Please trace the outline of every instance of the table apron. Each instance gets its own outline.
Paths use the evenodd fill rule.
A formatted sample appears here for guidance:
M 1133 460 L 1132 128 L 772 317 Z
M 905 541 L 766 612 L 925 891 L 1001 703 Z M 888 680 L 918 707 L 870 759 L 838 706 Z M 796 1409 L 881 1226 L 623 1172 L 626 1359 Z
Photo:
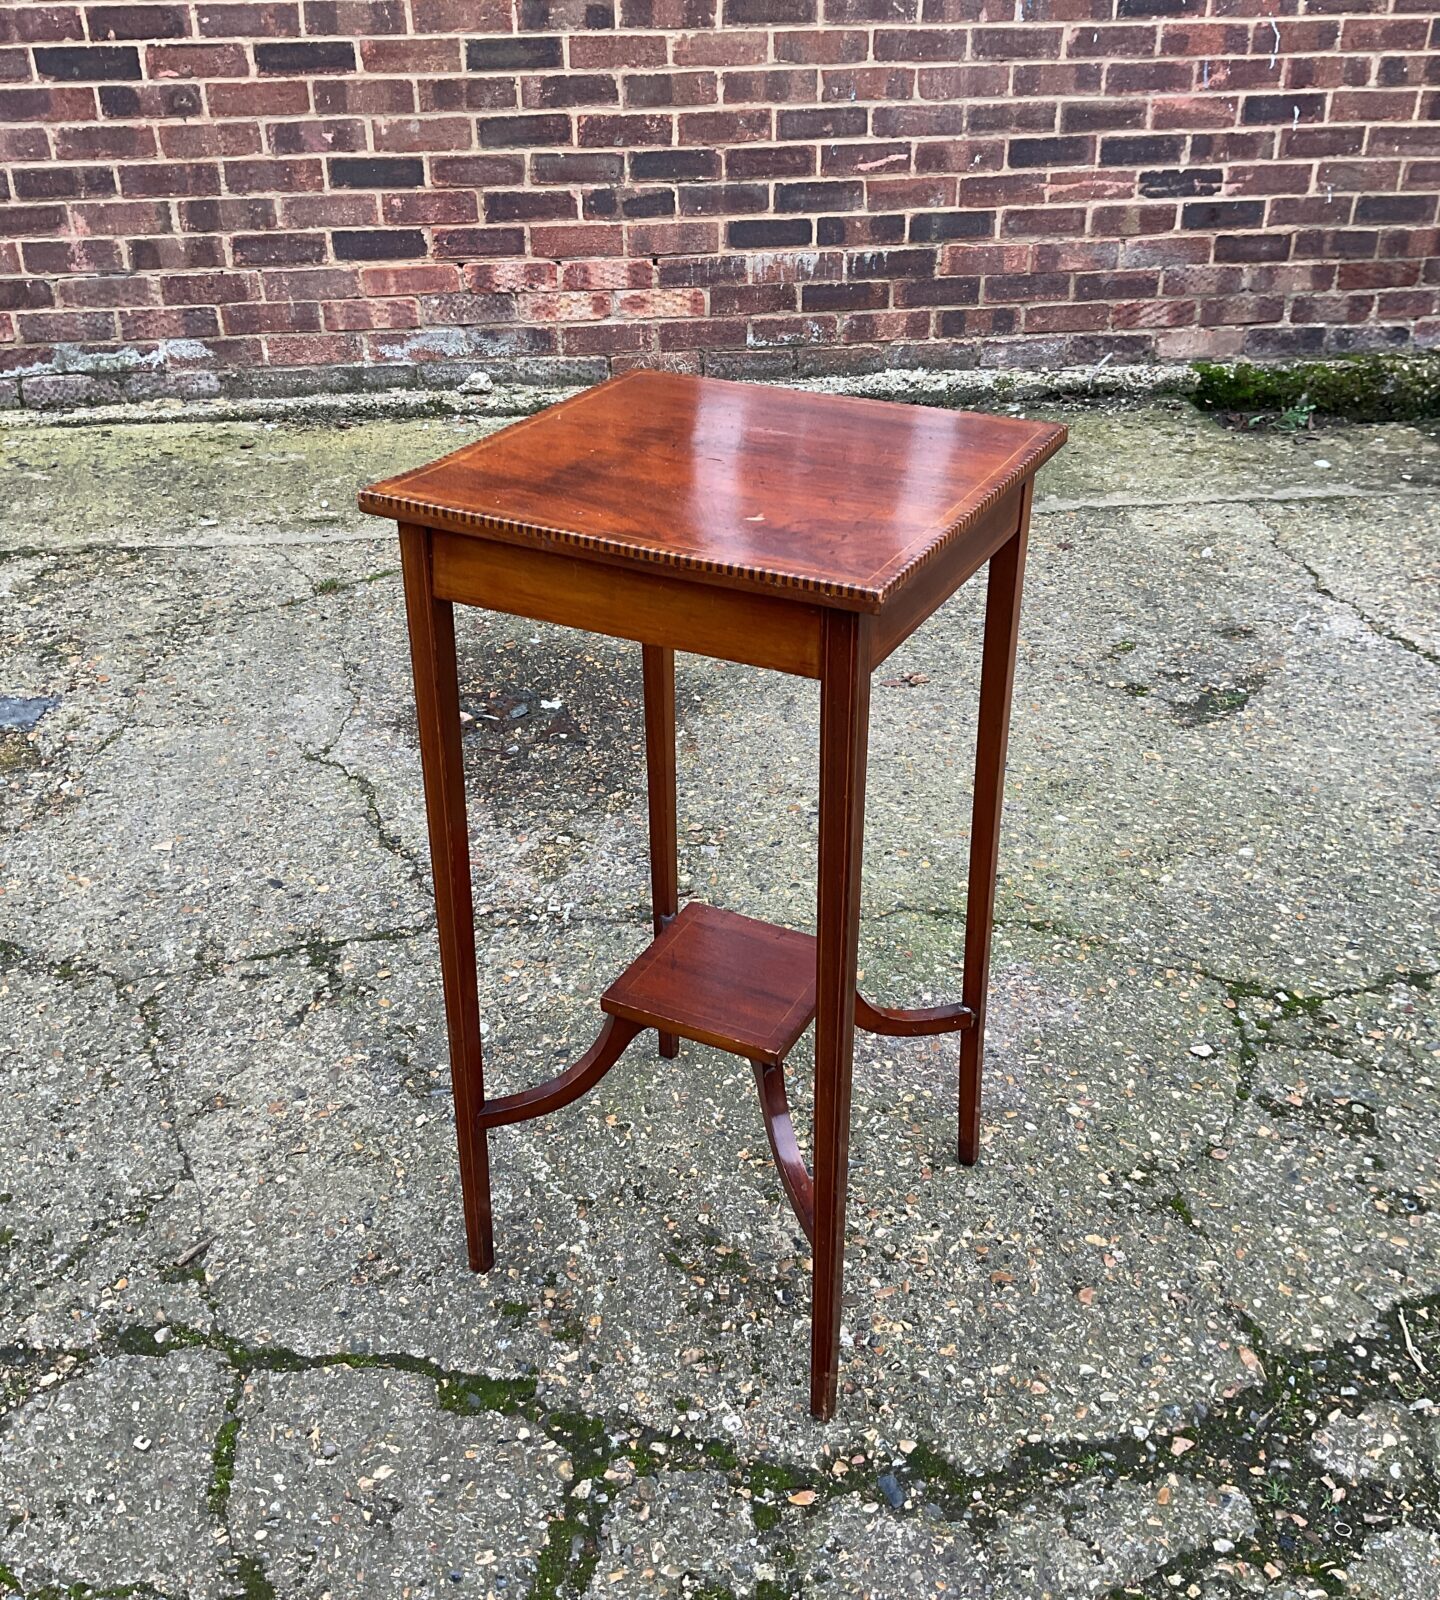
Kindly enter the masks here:
M 516 546 L 435 529 L 430 531 L 434 593 L 437 598 L 653 645 L 721 658 L 810 678 L 820 677 L 822 607 L 780 596 L 761 595 L 632 570 L 549 551 Z
M 870 660 L 871 669 L 879 666 L 899 645 L 950 598 L 990 557 L 1013 537 L 1021 523 L 1029 487 L 1029 479 L 1006 494 L 971 527 L 957 537 L 914 574 L 877 618 Z

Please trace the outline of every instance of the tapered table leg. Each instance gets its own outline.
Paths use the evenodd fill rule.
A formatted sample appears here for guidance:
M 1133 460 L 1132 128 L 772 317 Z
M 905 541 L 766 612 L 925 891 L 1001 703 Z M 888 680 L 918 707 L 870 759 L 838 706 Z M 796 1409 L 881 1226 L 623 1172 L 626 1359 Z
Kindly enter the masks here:
M 400 540 L 434 885 L 469 1263 L 473 1271 L 487 1271 L 493 1266 L 494 1254 L 487 1140 L 475 1119 L 484 1099 L 472 894 L 461 745 L 453 606 L 434 596 L 429 535 L 422 527 L 400 524 Z
M 975 1021 L 960 1037 L 959 1160 L 973 1165 L 979 1155 L 981 1083 L 990 959 L 1005 768 L 1032 487 L 1026 483 L 1017 533 L 991 557 L 989 566 L 979 702 L 973 808 L 966 911 L 962 999 Z
M 814 1266 L 811 1349 L 811 1412 L 822 1421 L 833 1415 L 836 1403 L 842 1306 L 846 1198 L 870 681 L 869 618 L 851 613 L 826 611 L 821 644 L 820 779 L 814 1118 Z
M 675 695 L 674 650 L 646 644 L 642 646 L 653 925 L 656 936 L 678 911 L 678 868 L 676 802 Z M 659 1055 L 670 1059 L 678 1055 L 679 1037 L 661 1032 L 659 1036 Z

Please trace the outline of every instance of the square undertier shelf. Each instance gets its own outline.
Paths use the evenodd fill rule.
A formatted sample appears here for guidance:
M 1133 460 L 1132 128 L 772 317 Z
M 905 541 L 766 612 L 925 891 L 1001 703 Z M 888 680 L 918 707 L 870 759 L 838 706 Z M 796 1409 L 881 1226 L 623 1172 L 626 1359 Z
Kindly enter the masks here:
M 606 991 L 600 1003 L 604 1012 L 767 1064 L 779 1064 L 809 1025 L 815 1014 L 816 941 L 813 936 L 691 901 Z

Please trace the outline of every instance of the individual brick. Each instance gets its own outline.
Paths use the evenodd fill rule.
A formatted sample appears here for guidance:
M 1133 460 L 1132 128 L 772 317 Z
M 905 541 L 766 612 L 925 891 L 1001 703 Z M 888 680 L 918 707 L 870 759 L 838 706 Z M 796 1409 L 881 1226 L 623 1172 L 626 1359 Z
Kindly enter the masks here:
M 719 97 L 719 82 L 714 73 L 701 71 L 627 75 L 624 81 L 625 105 L 643 108 L 715 104 Z
M 520 221 L 573 219 L 576 215 L 576 199 L 569 190 L 552 190 L 546 191 L 523 190 L 519 191 L 489 191 L 484 196 L 484 217 L 489 224 Z
M 11 311 L 22 309 L 43 309 L 53 305 L 55 299 L 54 290 L 49 282 L 41 278 L 0 279 L 0 310 Z
M 167 278 L 161 285 L 161 298 L 166 305 L 214 306 L 261 299 L 259 279 L 252 273 L 218 272 L 181 274 Z
M 870 50 L 870 35 L 861 29 L 814 29 L 810 30 L 778 32 L 773 36 L 774 61 L 821 65 L 830 65 L 862 62 L 868 58 Z
M 196 32 L 202 37 L 230 38 L 299 36 L 301 30 L 298 4 L 293 0 L 215 0 L 212 4 L 203 1 L 195 7 Z
M 414 75 L 457 72 L 463 69 L 463 55 L 460 41 L 444 37 L 429 39 L 397 38 L 363 39 L 359 41 L 361 66 L 365 72 L 379 75 L 394 74 Z
M 550 113 L 501 117 L 481 118 L 477 126 L 479 142 L 484 147 L 548 146 L 571 143 L 571 126 L 569 116 Z
M 904 243 L 906 234 L 906 218 L 901 214 L 867 214 L 854 216 L 823 216 L 816 220 L 816 242 L 818 246 L 847 248 L 896 245 Z
M 726 226 L 726 241 L 729 247 L 736 249 L 758 249 L 765 250 L 808 245 L 813 241 L 813 223 L 808 219 L 788 218 L 784 219 L 750 219 L 733 221 Z
M 608 74 L 572 74 L 522 80 L 520 102 L 529 109 L 550 109 L 562 107 L 614 104 L 620 100 L 619 88 L 614 77 Z
M 241 303 L 220 308 L 221 325 L 225 334 L 230 336 L 290 332 L 317 331 L 321 326 L 320 310 L 316 303 L 269 302 L 265 303 Z
M 424 162 L 417 158 L 391 157 L 334 157 L 326 164 L 331 187 L 339 189 L 391 189 L 420 187 L 425 181 Z
M 1036 25 L 975 28 L 970 35 L 970 52 L 973 57 L 980 60 L 992 59 L 1014 61 L 1059 59 L 1062 53 L 1063 37 L 1061 29 Z
M 778 113 L 776 132 L 781 140 L 824 140 L 865 137 L 868 126 L 869 114 L 864 107 L 847 106 L 804 110 L 783 110 Z
M 731 71 L 723 74 L 721 92 L 726 105 L 753 104 L 773 105 L 788 102 L 808 103 L 818 98 L 818 75 L 814 68 L 774 68 L 766 70 Z
M 139 51 L 134 45 L 67 45 L 35 48 L 33 52 L 36 72 L 39 77 L 62 82 L 94 82 L 141 79 L 142 73 Z
M 746 110 L 680 113 L 677 120 L 678 138 L 682 145 L 696 144 L 704 146 L 766 141 L 773 137 L 773 113 L 767 108 L 751 108 Z
M 977 304 L 980 296 L 981 278 L 977 275 L 965 276 L 939 276 L 927 279 L 906 280 L 895 283 L 893 295 L 895 305 L 900 308 L 917 307 L 922 305 L 951 307 Z
M 440 263 L 425 263 L 398 267 L 386 266 L 360 268 L 359 291 L 369 297 L 449 293 L 458 290 L 461 284 L 460 271 L 456 266 Z
M 769 208 L 769 191 L 764 184 L 706 184 L 702 185 L 682 185 L 677 192 L 679 213 L 688 216 L 730 216 L 741 214 L 763 212 Z
M 801 311 L 848 311 L 886 308 L 890 302 L 890 285 L 883 281 L 835 282 L 807 283 L 801 287 L 800 306 Z
M 189 232 L 208 233 L 227 233 L 274 228 L 277 223 L 277 202 L 271 198 L 256 198 L 210 197 L 182 201 L 176 208 L 182 229 Z
M 250 74 L 250 61 L 245 47 L 239 43 L 179 43 L 147 46 L 145 53 L 147 76 L 153 80 L 181 78 L 192 79 L 248 78 Z
M 969 37 L 963 30 L 923 29 L 877 29 L 874 36 L 873 50 L 876 61 L 952 62 L 965 59 Z
M 430 226 L 475 223 L 479 217 L 478 197 L 475 193 L 457 190 L 420 191 L 388 193 L 380 197 L 380 221 L 388 226 Z
M 1185 138 L 1173 136 L 1138 135 L 1102 138 L 1099 145 L 1098 164 L 1102 166 L 1154 166 L 1179 163 L 1183 159 L 1186 143 Z
M 471 72 L 507 72 L 558 69 L 564 65 L 562 41 L 557 37 L 506 36 L 495 38 L 467 40 L 465 46 L 465 66 Z
M 1179 198 L 1219 194 L 1224 182 L 1224 172 L 1221 168 L 1189 167 L 1141 171 L 1137 181 L 1137 192 L 1143 196 L 1153 198 Z
M 712 252 L 719 247 L 719 226 L 710 222 L 680 221 L 676 222 L 642 222 L 628 226 L 625 233 L 625 243 L 631 255 L 650 256 Z
M 143 307 L 119 311 L 120 338 L 127 342 L 141 342 L 164 339 L 211 339 L 220 334 L 219 312 L 215 307 L 159 308 Z
M 470 149 L 474 141 L 473 122 L 465 117 L 429 117 L 420 119 L 372 119 L 369 125 L 375 151 L 398 152 L 438 152 Z M 331 148 L 348 148 L 337 143 Z
M 519 185 L 524 181 L 525 156 L 517 154 L 486 154 L 459 156 L 435 156 L 429 163 L 432 185 L 482 188 Z
M 413 84 L 414 103 L 421 112 L 481 112 L 510 110 L 518 105 L 517 85 L 513 78 L 484 76 L 467 78 L 421 78 Z M 385 80 L 408 89 L 412 86 L 399 80 Z
M 850 24 L 871 22 L 886 23 L 913 22 L 919 20 L 920 10 L 919 0 L 824 0 L 824 21 L 828 24 Z
M 191 32 L 188 10 L 184 5 L 155 4 L 90 5 L 86 12 L 90 39 L 96 41 L 147 40 L 187 37 Z
M 173 197 L 219 194 L 221 187 L 221 169 L 218 163 L 163 162 L 120 167 L 118 175 L 121 193 L 128 198 Z
M 817 170 L 817 152 L 815 147 L 797 144 L 784 146 L 756 146 L 729 150 L 724 153 L 724 166 L 727 179 L 807 176 Z
M 1260 226 L 1264 218 L 1264 202 L 1258 201 L 1205 200 L 1188 202 L 1181 209 L 1181 226 L 1187 229 L 1234 229 Z
M 775 184 L 774 207 L 777 213 L 798 212 L 842 212 L 862 209 L 865 202 L 865 187 L 861 182 L 827 181 L 810 181 L 806 182 Z
M 769 60 L 770 38 L 764 31 L 744 31 L 725 29 L 681 35 L 672 39 L 673 61 L 676 66 L 742 66 L 759 64 Z
M 818 18 L 817 0 L 723 0 L 723 21 L 727 27 L 766 24 L 790 25 L 815 22 Z
M 629 176 L 634 182 L 700 180 L 716 178 L 720 175 L 721 159 L 717 149 L 682 149 L 635 150 L 628 154 Z
M 17 238 L 26 235 L 53 236 L 65 229 L 69 215 L 63 205 L 8 206 L 3 213 L 7 234 Z
M 1009 165 L 1014 168 L 1075 166 L 1090 163 L 1093 145 L 1091 140 L 1077 136 L 1035 138 L 1015 138 L 1008 141 L 1007 156 Z
M 303 12 L 305 33 L 311 36 L 323 35 L 368 36 L 405 33 L 408 25 L 404 0 L 305 0 Z
M 311 87 L 314 109 L 319 115 L 377 115 L 408 114 L 416 109 L 416 85 L 405 79 L 357 79 L 341 77 L 317 79 Z
M 481 257 L 491 255 L 522 255 L 525 248 L 525 232 L 523 228 L 460 228 L 437 229 L 432 236 L 432 250 L 435 257 Z M 537 250 L 544 249 L 537 231 L 534 244 Z M 546 254 L 560 253 L 545 249 Z
M 1143 128 L 1148 118 L 1148 104 L 1142 99 L 1121 100 L 1080 100 L 1063 104 L 1060 110 L 1060 131 L 1064 134 L 1110 131 Z
M 885 249 L 860 253 L 846 258 L 846 274 L 849 279 L 930 277 L 934 273 L 937 259 L 934 249 Z
M 272 160 L 237 160 L 222 163 L 225 185 L 232 193 L 280 193 L 301 191 L 316 192 L 325 186 L 325 170 L 320 160 L 276 159 Z
M 1244 97 L 1241 109 L 1241 122 L 1247 125 L 1270 123 L 1293 124 L 1299 122 L 1314 122 L 1322 120 L 1325 114 L 1326 98 L 1323 94 L 1252 94 Z
M 1359 225 L 1390 224 L 1424 225 L 1432 222 L 1436 217 L 1437 196 L 1433 194 L 1393 195 L 1373 194 L 1361 196 L 1355 204 L 1354 221 Z
M 1277 232 L 1259 234 L 1222 234 L 1215 237 L 1213 259 L 1218 263 L 1242 263 L 1275 262 L 1288 260 L 1294 236 Z
M 222 268 L 225 264 L 224 241 L 218 238 L 159 238 L 133 238 L 128 242 L 129 266 L 132 271 L 173 273 Z
M 13 37 L 21 43 L 43 43 L 72 40 L 83 40 L 86 36 L 84 23 L 80 9 L 72 5 L 34 5 L 11 7 L 12 15 L 7 18 L 14 30 Z
M 427 252 L 426 236 L 420 229 L 370 229 L 366 230 L 342 230 L 332 233 L 331 238 L 335 258 L 340 261 L 358 261 L 411 259 L 425 256 Z
M 571 68 L 578 70 L 657 67 L 666 65 L 669 59 L 669 46 L 666 38 L 660 35 L 616 34 L 596 34 L 582 33 L 570 35 L 566 42 L 568 61 Z
M 934 243 L 959 239 L 987 238 L 993 236 L 996 225 L 996 213 L 988 210 L 955 211 L 925 212 L 911 217 L 908 237 L 912 243 Z
M 799 306 L 799 285 L 785 283 L 738 284 L 716 284 L 709 292 L 711 310 L 717 315 L 724 316 L 770 314 L 796 311 Z
M 319 192 L 310 194 L 286 195 L 280 199 L 280 221 L 283 226 L 302 229 L 347 227 L 360 228 L 376 225 L 380 221 L 379 196 L 372 192 L 337 193 Z
M 48 166 L 34 168 L 14 168 L 10 175 L 15 198 L 24 201 L 66 200 L 111 195 L 118 189 L 114 171 L 108 167 Z
M 505 30 L 513 25 L 510 0 L 409 0 L 415 31 L 421 34 L 446 33 L 492 33 Z
M 530 157 L 530 181 L 537 184 L 617 184 L 624 176 L 625 157 L 619 153 L 581 152 L 539 152 Z
M 252 235 L 237 235 L 231 242 L 232 257 L 236 266 L 259 266 L 315 264 L 326 260 L 327 242 L 323 234 L 308 234 L 287 231 Z
M 352 72 L 356 69 L 355 47 L 351 42 L 340 40 L 301 40 L 256 43 L 254 50 L 256 72 L 263 76 L 292 76 Z
M 308 114 L 312 106 L 310 84 L 300 80 L 214 83 L 205 85 L 204 94 L 211 115 L 215 117 L 278 117 Z

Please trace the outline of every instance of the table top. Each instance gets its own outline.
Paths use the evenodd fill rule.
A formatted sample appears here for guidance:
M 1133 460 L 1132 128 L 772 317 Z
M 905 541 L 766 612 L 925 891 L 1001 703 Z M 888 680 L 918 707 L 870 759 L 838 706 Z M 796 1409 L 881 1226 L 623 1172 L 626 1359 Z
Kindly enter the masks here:
M 679 576 L 749 589 L 807 593 L 848 609 L 879 611 L 912 574 L 978 521 L 1066 441 L 1063 425 L 650 371 L 636 371 L 614 378 L 420 469 L 375 484 L 358 497 L 362 511 L 625 565 L 661 565 Z

